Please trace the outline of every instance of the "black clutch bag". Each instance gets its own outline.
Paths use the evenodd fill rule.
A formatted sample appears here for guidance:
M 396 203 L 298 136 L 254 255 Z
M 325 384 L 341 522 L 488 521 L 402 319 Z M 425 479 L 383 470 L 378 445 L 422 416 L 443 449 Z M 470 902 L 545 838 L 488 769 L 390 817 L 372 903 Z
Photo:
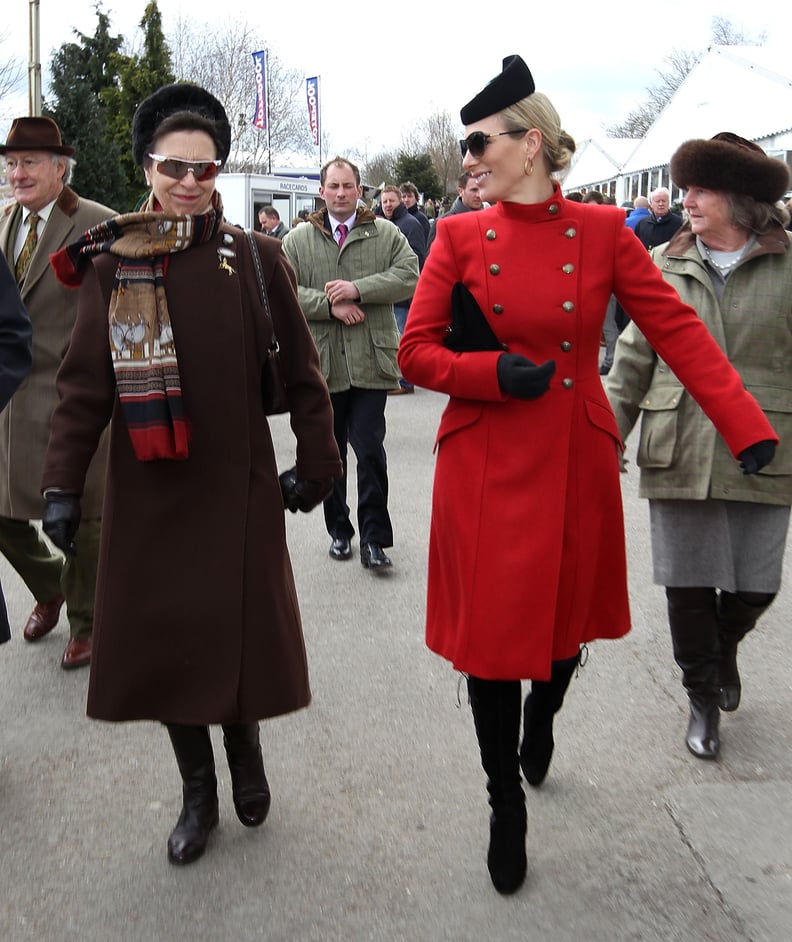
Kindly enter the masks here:
M 490 326 L 470 290 L 460 281 L 453 285 L 451 296 L 451 322 L 443 342 L 446 347 L 454 352 L 498 351 L 506 349 L 506 345 L 500 342 Z

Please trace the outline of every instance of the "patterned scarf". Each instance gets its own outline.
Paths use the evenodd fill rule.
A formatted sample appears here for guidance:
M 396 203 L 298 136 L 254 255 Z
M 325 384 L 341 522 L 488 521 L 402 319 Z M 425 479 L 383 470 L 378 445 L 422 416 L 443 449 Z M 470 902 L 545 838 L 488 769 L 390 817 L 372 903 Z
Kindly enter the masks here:
M 141 461 L 187 458 L 190 424 L 183 409 L 179 371 L 165 288 L 168 255 L 208 242 L 215 236 L 223 219 L 223 208 L 219 194 L 214 192 L 210 209 L 205 214 L 181 216 L 157 212 L 152 193 L 139 212 L 119 215 L 88 230 L 80 239 L 51 256 L 50 261 L 59 280 L 67 286 L 78 287 L 90 257 L 104 253 L 120 256 L 108 311 L 110 346 L 120 404 L 136 456 Z

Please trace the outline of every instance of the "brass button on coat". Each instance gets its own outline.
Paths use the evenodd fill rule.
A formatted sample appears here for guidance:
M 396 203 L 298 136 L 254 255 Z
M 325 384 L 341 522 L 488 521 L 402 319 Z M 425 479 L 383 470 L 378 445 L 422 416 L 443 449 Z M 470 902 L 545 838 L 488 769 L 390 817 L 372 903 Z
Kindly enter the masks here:
M 493 241 L 497 238 L 495 230 L 491 229 L 487 230 L 486 235 L 487 240 L 492 241 Z
M 574 385 L 574 381 L 570 378 L 564 378 L 562 381 L 562 386 L 566 389 L 572 389 Z
M 562 266 L 562 271 L 566 274 L 570 274 L 574 272 L 575 268 L 572 263 L 567 263 Z
M 574 311 L 575 307 L 574 303 L 568 300 L 562 303 L 562 309 L 566 312 L 570 312 Z
M 571 227 L 564 230 L 564 236 L 569 239 L 575 238 L 577 233 L 575 228 Z
M 503 306 L 499 304 L 494 304 L 493 307 L 493 313 L 498 315 L 503 313 Z
M 561 350 L 564 352 L 568 352 L 572 350 L 572 343 L 568 341 L 563 341 L 560 346 Z
M 491 264 L 489 270 L 492 275 L 496 275 L 500 274 L 501 268 L 500 270 L 500 266 L 496 264 Z
M 560 208 L 558 204 L 553 203 L 548 206 L 548 211 L 552 216 L 558 213 Z

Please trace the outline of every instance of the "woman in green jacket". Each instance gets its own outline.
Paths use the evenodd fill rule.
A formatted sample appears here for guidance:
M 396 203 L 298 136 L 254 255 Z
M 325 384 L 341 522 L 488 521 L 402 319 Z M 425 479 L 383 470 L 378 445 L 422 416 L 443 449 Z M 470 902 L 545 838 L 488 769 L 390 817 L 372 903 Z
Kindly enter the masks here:
M 742 693 L 737 661 L 738 644 L 772 602 L 779 588 L 792 494 L 792 252 L 784 226 L 788 215 L 779 203 L 790 184 L 789 169 L 752 143 L 726 131 L 709 140 L 690 140 L 671 157 L 671 178 L 685 192 L 686 223 L 671 240 L 653 251 L 653 258 L 684 301 L 694 307 L 769 418 L 782 440 L 773 461 L 756 474 L 741 473 L 711 423 L 633 323 L 622 333 L 606 388 L 624 439 L 641 414 L 642 420 L 637 462 L 641 470 L 640 495 L 649 499 L 655 583 L 665 585 L 674 656 L 681 670 L 690 705 L 686 745 L 697 758 L 714 759 L 719 751 L 719 710 L 736 711 Z

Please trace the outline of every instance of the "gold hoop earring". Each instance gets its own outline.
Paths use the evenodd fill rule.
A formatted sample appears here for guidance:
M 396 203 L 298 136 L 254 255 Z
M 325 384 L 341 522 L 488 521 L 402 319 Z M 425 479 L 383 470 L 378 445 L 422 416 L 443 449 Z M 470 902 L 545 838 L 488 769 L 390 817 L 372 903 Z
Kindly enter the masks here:
M 524 172 L 526 176 L 531 176 L 534 170 L 534 166 L 532 158 L 528 157 L 524 164 Z M 530 169 L 528 169 L 528 165 L 530 162 Z

